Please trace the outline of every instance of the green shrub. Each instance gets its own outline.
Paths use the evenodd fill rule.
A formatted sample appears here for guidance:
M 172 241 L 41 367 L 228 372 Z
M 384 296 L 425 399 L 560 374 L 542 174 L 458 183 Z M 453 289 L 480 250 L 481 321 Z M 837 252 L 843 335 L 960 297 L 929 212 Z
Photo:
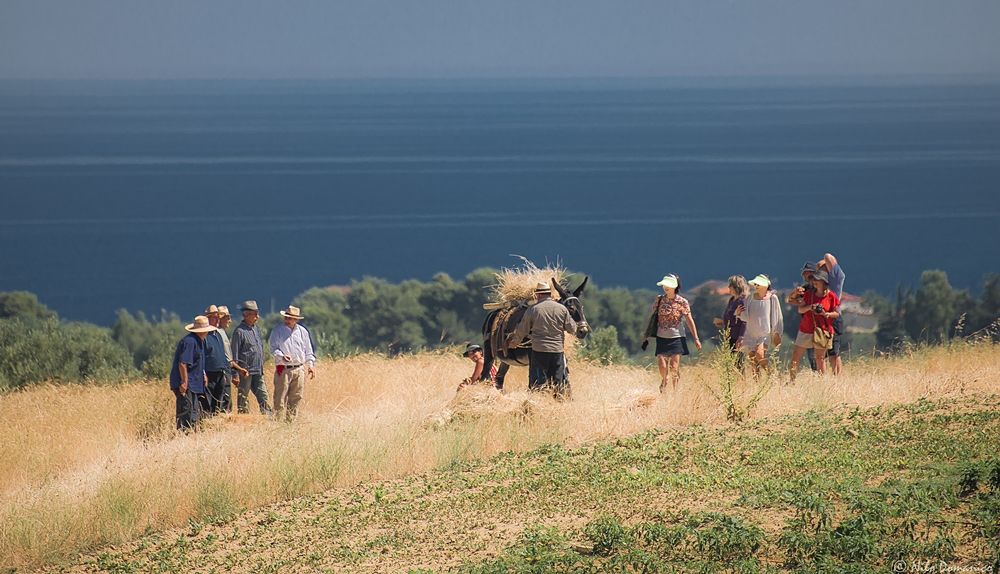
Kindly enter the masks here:
M 608 365 L 623 362 L 627 356 L 626 350 L 618 344 L 618 331 L 614 325 L 596 328 L 591 334 L 579 353 L 581 357 L 604 365 Z
M 0 389 L 13 389 L 44 381 L 67 381 L 71 382 L 120 380 L 135 375 L 131 358 L 125 349 L 112 340 L 108 331 L 93 325 L 77 323 L 62 323 L 55 319 L 26 322 L 20 319 L 0 320 Z

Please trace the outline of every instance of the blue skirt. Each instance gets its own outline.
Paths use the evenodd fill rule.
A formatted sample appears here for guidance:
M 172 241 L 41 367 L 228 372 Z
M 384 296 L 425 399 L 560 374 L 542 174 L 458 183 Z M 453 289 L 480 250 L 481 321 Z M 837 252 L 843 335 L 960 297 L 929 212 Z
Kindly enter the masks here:
M 685 337 L 666 338 L 656 337 L 656 346 L 655 355 L 659 356 L 662 355 L 666 356 L 677 355 L 689 355 L 689 352 Z

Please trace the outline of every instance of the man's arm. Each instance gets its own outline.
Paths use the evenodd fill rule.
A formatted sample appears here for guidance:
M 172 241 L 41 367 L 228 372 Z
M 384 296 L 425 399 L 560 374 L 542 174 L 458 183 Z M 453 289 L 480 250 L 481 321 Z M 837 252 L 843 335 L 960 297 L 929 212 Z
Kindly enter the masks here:
M 480 380 L 484 369 L 484 363 L 485 365 L 484 357 L 480 356 L 475 363 L 475 368 L 470 380 L 474 383 Z
M 188 380 L 188 373 L 189 365 L 194 365 L 195 355 L 195 344 L 186 336 L 182 343 L 182 348 L 178 358 L 178 368 L 181 378 L 180 393 L 186 393 L 189 387 Z
M 248 365 L 244 365 L 240 363 L 241 350 L 245 343 L 244 338 L 245 336 L 238 327 L 233 333 L 231 340 L 231 345 L 233 357 L 233 366 L 245 377 L 248 373 Z
M 315 368 L 316 359 L 312 345 L 311 338 L 308 331 L 303 326 L 302 331 L 303 344 L 305 351 L 305 362 L 307 366 L 307 371 L 310 378 L 315 378 Z
M 272 355 L 276 361 L 276 363 L 284 358 L 284 354 L 278 349 L 278 332 L 283 325 L 277 325 L 271 332 L 268 339 L 269 348 Z
M 180 374 L 181 382 L 179 389 L 181 394 L 186 394 L 188 387 L 188 366 L 183 362 L 179 362 L 178 369 Z
M 507 342 L 508 346 L 513 347 L 520 343 L 530 332 L 532 325 L 534 313 L 533 314 L 533 308 L 527 310 L 521 320 L 514 332 L 508 336 Z
M 304 331 L 303 343 L 305 350 L 305 363 L 310 366 L 315 366 L 316 360 L 315 351 L 312 345 L 311 337 L 309 336 L 308 331 Z

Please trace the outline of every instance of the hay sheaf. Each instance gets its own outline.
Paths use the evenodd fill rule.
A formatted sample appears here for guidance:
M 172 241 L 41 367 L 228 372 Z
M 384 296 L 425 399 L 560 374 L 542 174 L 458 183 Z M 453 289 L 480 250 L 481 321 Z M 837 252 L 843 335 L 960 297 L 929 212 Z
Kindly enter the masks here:
M 544 283 L 550 285 L 553 278 L 561 284 L 568 274 L 566 269 L 558 263 L 539 267 L 526 258 L 518 256 L 522 262 L 520 267 L 503 268 L 495 275 L 497 283 L 491 287 L 490 302 L 495 304 L 528 301 L 534 301 L 534 291 L 538 283 Z M 554 290 L 551 295 L 555 299 L 559 300 L 559 293 Z
M 550 397 L 535 393 L 517 392 L 506 395 L 490 384 L 478 384 L 461 387 L 453 399 L 441 410 L 430 415 L 425 421 L 425 427 L 441 428 L 453 422 L 491 417 L 512 417 L 522 419 L 528 419 L 544 412 L 548 412 L 557 407 L 557 403 Z

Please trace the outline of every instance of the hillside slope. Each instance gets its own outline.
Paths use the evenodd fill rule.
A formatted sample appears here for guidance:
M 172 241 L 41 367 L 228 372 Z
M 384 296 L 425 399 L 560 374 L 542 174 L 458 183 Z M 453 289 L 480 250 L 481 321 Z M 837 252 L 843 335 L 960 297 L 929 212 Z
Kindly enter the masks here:
M 882 569 L 900 562 L 984 566 L 1000 558 L 1000 457 L 1000 399 L 997 395 L 879 407 L 793 415 L 739 427 L 655 431 L 575 449 L 551 445 L 521 455 L 504 454 L 482 463 L 455 464 L 449 469 L 393 481 L 381 481 L 274 505 L 216 524 L 195 524 L 97 555 L 73 571 L 229 571 L 404 572 L 415 569 L 476 572 L 615 571 L 699 571 L 729 565 L 748 572 L 767 566 L 781 570 L 806 567 L 830 571 Z
M 658 395 L 656 373 L 650 368 L 604 367 L 572 361 L 574 400 L 564 404 L 524 391 L 524 370 L 516 371 L 506 395 L 476 387 L 456 394 L 456 384 L 472 367 L 459 357 L 432 354 L 395 358 L 364 356 L 320 364 L 320 375 L 307 388 L 304 412 L 294 424 L 277 423 L 256 415 L 223 416 L 210 421 L 201 432 L 179 436 L 171 430 L 172 400 L 163 383 L 104 386 L 50 386 L 4 395 L 0 410 L 8 431 L 0 439 L 0 565 L 17 568 L 80 563 L 80 553 L 139 540 L 164 550 L 148 535 L 165 531 L 177 533 L 211 524 L 239 523 L 284 500 L 310 514 L 326 514 L 322 503 L 300 497 L 325 493 L 322 500 L 388 499 L 415 500 L 434 512 L 399 510 L 425 545 L 418 552 L 433 552 L 429 539 L 448 541 L 447 533 L 477 531 L 481 526 L 450 519 L 437 523 L 436 500 L 447 508 L 464 508 L 450 498 L 472 497 L 481 489 L 506 493 L 499 503 L 509 514 L 490 514 L 474 506 L 467 511 L 486 520 L 481 528 L 485 554 L 470 554 L 445 544 L 437 551 L 445 567 L 463 558 L 495 556 L 531 524 L 547 523 L 547 502 L 511 482 L 529 477 L 516 453 L 536 451 L 523 461 L 538 460 L 541 452 L 582 453 L 656 429 L 646 440 L 670 444 L 691 440 L 689 433 L 750 433 L 736 443 L 770 435 L 762 429 L 804 425 L 811 419 L 779 424 L 782 416 L 811 412 L 836 417 L 855 409 L 944 400 L 942 409 L 973 410 L 978 399 L 998 393 L 1000 347 L 985 345 L 931 349 L 895 359 L 850 362 L 842 378 L 800 377 L 795 385 L 775 384 L 751 413 L 752 424 L 733 427 L 711 389 L 718 384 L 719 374 L 708 366 L 686 367 L 679 391 Z M 408 530 L 394 523 L 372 521 L 372 537 L 357 524 L 345 522 L 357 535 L 337 544 L 363 557 L 337 562 L 325 554 L 321 564 L 367 564 L 366 542 Z M 405 486 L 416 476 L 429 483 L 453 479 L 428 472 L 463 469 L 466 464 L 484 465 L 462 480 L 471 485 L 448 496 L 417 496 L 426 486 Z M 579 507 L 555 523 L 574 526 L 612 509 L 630 524 L 642 517 L 624 505 Z M 542 475 L 536 481 L 541 493 L 591 476 L 570 466 L 554 476 Z M 854 456 L 850 442 L 810 456 L 846 461 Z M 967 425 L 942 441 L 970 441 L 977 429 Z M 713 482 L 697 493 L 696 501 L 715 499 L 722 487 Z M 288 548 L 285 534 L 265 530 L 267 542 Z M 280 524 L 285 512 L 279 509 L 256 520 Z M 737 443 L 733 452 L 754 454 L 772 447 L 745 448 Z M 687 508 L 676 491 L 663 496 Z M 644 467 L 636 465 L 629 476 L 645 477 Z M 484 481 L 509 474 L 498 486 Z M 595 498 L 583 490 L 574 497 Z M 793 457 L 790 464 L 809 466 Z

